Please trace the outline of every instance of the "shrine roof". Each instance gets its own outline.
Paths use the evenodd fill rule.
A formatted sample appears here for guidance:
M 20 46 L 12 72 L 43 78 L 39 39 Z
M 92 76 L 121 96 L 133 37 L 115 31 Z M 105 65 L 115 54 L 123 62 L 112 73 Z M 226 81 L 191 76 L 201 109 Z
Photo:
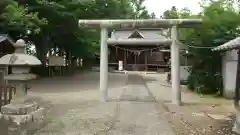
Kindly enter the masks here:
M 0 42 L 2 42 L 7 40 L 11 43 L 14 44 L 14 42 L 12 38 L 10 37 L 8 36 L 10 35 L 4 34 L 0 34 Z
M 222 45 L 219 46 L 212 49 L 212 51 L 226 51 L 236 49 L 240 49 L 240 37 L 238 37 L 234 39 L 227 42 Z
M 132 30 L 132 31 L 136 29 L 141 30 L 151 30 L 155 31 L 164 30 L 164 28 L 116 28 L 113 30 L 120 31 L 127 31 Z
M 124 45 L 139 46 L 154 45 L 158 46 L 161 45 L 169 45 L 173 42 L 172 41 L 171 39 L 136 39 L 138 38 L 130 39 L 113 39 L 109 38 L 107 42 L 110 45 Z
M 169 32 L 166 28 L 165 30 L 161 29 L 123 29 L 125 30 L 119 29 L 121 30 L 113 30 L 111 34 L 111 36 L 108 40 L 108 44 L 127 45 L 149 45 L 170 44 L 171 42 L 171 40 L 168 33 Z
M 167 30 L 163 31 L 165 30 L 155 29 L 154 30 L 148 29 L 131 29 L 127 30 L 116 30 L 112 31 L 111 36 L 110 38 L 113 39 L 129 39 L 130 35 L 137 31 L 142 37 L 144 39 L 149 39 L 147 40 L 154 39 L 164 39 L 162 40 L 170 39 L 167 35 L 168 31 Z
M 12 53 L 14 50 L 14 46 L 13 48 L 14 44 L 14 41 L 9 35 L 5 34 L 0 34 L 0 43 L 1 47 L 0 50 L 0 54 L 8 53 Z

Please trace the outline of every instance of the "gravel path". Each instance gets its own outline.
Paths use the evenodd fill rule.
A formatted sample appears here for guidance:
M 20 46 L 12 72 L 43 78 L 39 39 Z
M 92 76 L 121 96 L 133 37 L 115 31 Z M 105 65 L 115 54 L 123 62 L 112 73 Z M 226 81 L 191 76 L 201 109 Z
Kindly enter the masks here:
M 42 98 L 42 105 L 46 107 L 47 113 L 46 117 L 47 121 L 45 127 L 37 131 L 34 135 L 175 135 L 171 127 L 164 116 L 164 110 L 155 99 L 148 88 L 142 76 L 135 74 L 109 74 L 109 102 L 103 103 L 98 100 L 100 95 L 98 89 L 99 79 L 99 73 L 90 72 L 85 74 L 77 75 L 71 78 L 65 79 L 61 78 L 49 79 L 33 82 L 32 86 L 33 90 L 29 94 L 33 96 L 37 96 Z

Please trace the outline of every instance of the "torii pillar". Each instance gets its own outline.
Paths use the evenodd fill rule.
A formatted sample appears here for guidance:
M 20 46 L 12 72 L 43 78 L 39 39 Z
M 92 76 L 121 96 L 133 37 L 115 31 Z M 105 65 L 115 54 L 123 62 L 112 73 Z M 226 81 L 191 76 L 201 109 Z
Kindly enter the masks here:
M 171 46 L 171 62 L 172 84 L 172 103 L 176 105 L 181 105 L 181 101 L 180 80 L 180 76 L 179 47 L 177 44 L 177 27 L 188 27 L 191 25 L 198 25 L 202 23 L 202 19 L 149 19 L 137 20 L 127 19 L 124 19 L 120 20 L 79 20 L 79 26 L 81 27 L 96 28 L 101 28 L 101 44 L 100 65 L 100 89 L 102 96 L 102 100 L 107 102 L 108 81 L 108 28 L 148 28 L 146 27 L 153 28 L 171 28 L 172 43 Z
M 100 91 L 102 95 L 102 101 L 106 101 L 107 99 L 108 83 L 108 46 L 107 42 L 108 36 L 108 31 L 107 27 L 102 27 L 101 30 L 100 53 Z
M 178 34 L 177 26 L 172 26 L 171 31 L 172 44 L 171 47 L 171 68 L 172 84 L 172 103 L 177 105 L 180 106 L 181 104 L 181 98 L 180 81 L 180 68 L 179 51 L 179 45 L 177 43 L 178 38 L 177 34 Z

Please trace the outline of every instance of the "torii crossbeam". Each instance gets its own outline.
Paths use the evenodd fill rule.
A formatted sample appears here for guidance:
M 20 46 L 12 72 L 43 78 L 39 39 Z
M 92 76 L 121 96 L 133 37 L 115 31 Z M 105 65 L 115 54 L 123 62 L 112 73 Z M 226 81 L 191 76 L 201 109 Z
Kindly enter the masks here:
M 178 41 L 177 34 L 177 28 L 182 27 L 192 27 L 198 25 L 202 23 L 202 19 L 144 19 L 140 20 L 126 19 L 119 19 L 117 20 L 79 20 L 79 27 L 96 28 L 101 28 L 101 44 L 100 65 L 100 90 L 102 94 L 102 97 L 103 101 L 107 101 L 108 81 L 108 43 L 113 43 L 119 41 L 114 41 L 108 40 L 108 28 L 171 28 L 171 64 L 172 84 L 172 103 L 177 105 L 181 105 L 181 101 L 180 80 L 180 72 L 179 51 L 179 47 L 177 44 L 177 39 Z M 164 42 L 168 42 L 170 41 L 165 41 L 154 40 L 148 42 L 153 42 L 157 44 L 159 43 L 160 44 Z

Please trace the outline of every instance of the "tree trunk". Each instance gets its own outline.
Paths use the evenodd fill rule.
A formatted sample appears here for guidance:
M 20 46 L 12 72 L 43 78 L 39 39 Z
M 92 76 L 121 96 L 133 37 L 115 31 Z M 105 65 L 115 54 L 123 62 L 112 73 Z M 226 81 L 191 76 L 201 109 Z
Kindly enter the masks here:
M 39 44 L 41 45 L 37 45 L 36 48 L 37 56 L 40 60 L 41 61 L 43 66 L 46 66 L 46 56 L 48 41 L 48 37 L 47 36 L 43 36 L 41 39 L 41 42 Z

